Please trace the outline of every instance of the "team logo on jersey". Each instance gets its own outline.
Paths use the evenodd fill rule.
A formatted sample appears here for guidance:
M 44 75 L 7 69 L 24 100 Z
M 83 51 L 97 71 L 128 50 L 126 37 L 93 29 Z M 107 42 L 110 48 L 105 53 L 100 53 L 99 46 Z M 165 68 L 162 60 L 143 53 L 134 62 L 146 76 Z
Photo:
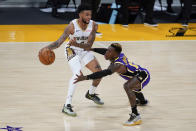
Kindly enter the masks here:
M 14 127 L 8 126 L 5 128 L 0 128 L 1 129 L 3 129 L 9 131 L 22 131 L 21 128 L 23 127 Z
M 77 41 L 78 40 L 87 40 L 89 38 L 86 36 L 82 36 L 80 37 L 75 37 Z
M 76 56 L 76 55 L 73 49 L 69 47 L 66 47 L 66 49 L 67 57 L 68 61 L 72 59 L 72 58 Z
M 169 29 L 169 31 L 170 35 L 166 35 L 166 37 L 196 37 L 196 27 L 187 27 L 175 28 L 176 27 Z

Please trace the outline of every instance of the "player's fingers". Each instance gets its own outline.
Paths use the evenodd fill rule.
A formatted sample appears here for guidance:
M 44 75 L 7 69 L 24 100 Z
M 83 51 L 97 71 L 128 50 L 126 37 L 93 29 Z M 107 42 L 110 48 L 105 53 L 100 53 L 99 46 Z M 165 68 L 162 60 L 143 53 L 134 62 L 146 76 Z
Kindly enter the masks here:
M 75 83 L 73 84 L 75 84 L 79 81 L 77 80 L 73 82 Z
M 80 70 L 80 75 L 83 76 L 82 70 L 81 72 Z
M 39 50 L 39 55 L 42 51 L 46 50 L 50 50 L 46 47 L 43 48 Z

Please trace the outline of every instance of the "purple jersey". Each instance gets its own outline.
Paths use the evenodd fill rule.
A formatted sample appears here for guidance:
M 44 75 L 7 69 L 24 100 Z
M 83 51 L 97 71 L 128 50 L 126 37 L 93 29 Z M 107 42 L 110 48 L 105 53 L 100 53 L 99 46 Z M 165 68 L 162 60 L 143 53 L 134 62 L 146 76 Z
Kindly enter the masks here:
M 127 68 L 127 72 L 123 74 L 118 74 L 126 80 L 129 80 L 138 74 L 138 72 L 143 71 L 145 71 L 147 73 L 147 77 L 142 83 L 142 88 L 146 85 L 147 85 L 150 80 L 150 75 L 147 69 L 143 68 L 139 65 L 135 64 L 134 63 L 129 61 L 127 57 L 122 53 L 121 53 L 118 58 L 115 59 L 114 63 L 119 63 L 125 65 Z

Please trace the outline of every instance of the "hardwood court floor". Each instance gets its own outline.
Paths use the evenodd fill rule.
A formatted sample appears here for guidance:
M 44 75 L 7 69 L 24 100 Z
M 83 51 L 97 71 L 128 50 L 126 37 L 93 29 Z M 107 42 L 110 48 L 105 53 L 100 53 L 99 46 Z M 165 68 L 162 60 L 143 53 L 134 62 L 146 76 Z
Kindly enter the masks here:
M 146 97 L 150 102 L 148 106 L 138 108 L 143 121 L 142 125 L 133 127 L 125 127 L 121 124 L 128 119 L 129 115 L 130 109 L 127 97 L 122 86 L 125 81 L 116 74 L 103 79 L 97 91 L 105 102 L 105 106 L 98 106 L 84 97 L 86 92 L 91 85 L 91 81 L 86 81 L 79 83 L 74 95 L 73 104 L 78 116 L 74 118 L 67 116 L 60 112 L 65 101 L 69 79 L 72 75 L 64 56 L 64 45 L 55 51 L 56 55 L 56 62 L 49 66 L 45 66 L 40 63 L 37 56 L 40 48 L 44 47 L 47 43 L 0 43 L 0 128 L 4 128 L 8 125 L 14 127 L 23 127 L 22 130 L 27 131 L 186 131 L 196 131 L 196 106 L 195 102 L 196 98 L 196 57 L 196 41 L 150 41 L 146 42 L 121 42 L 123 46 L 123 51 L 131 61 L 149 69 L 152 78 L 150 83 L 143 91 Z M 105 61 L 102 55 L 95 54 L 103 68 L 107 68 L 109 62 Z M 95 42 L 94 47 L 108 46 L 110 42 Z M 84 69 L 84 74 L 89 74 L 90 72 Z

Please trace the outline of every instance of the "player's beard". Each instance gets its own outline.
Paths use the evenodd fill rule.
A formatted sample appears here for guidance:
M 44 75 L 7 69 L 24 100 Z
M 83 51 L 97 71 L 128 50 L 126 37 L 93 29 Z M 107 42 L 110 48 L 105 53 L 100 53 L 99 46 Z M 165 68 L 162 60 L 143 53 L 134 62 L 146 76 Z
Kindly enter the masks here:
M 83 18 L 82 21 L 84 24 L 89 24 L 89 22 L 86 22 Z

